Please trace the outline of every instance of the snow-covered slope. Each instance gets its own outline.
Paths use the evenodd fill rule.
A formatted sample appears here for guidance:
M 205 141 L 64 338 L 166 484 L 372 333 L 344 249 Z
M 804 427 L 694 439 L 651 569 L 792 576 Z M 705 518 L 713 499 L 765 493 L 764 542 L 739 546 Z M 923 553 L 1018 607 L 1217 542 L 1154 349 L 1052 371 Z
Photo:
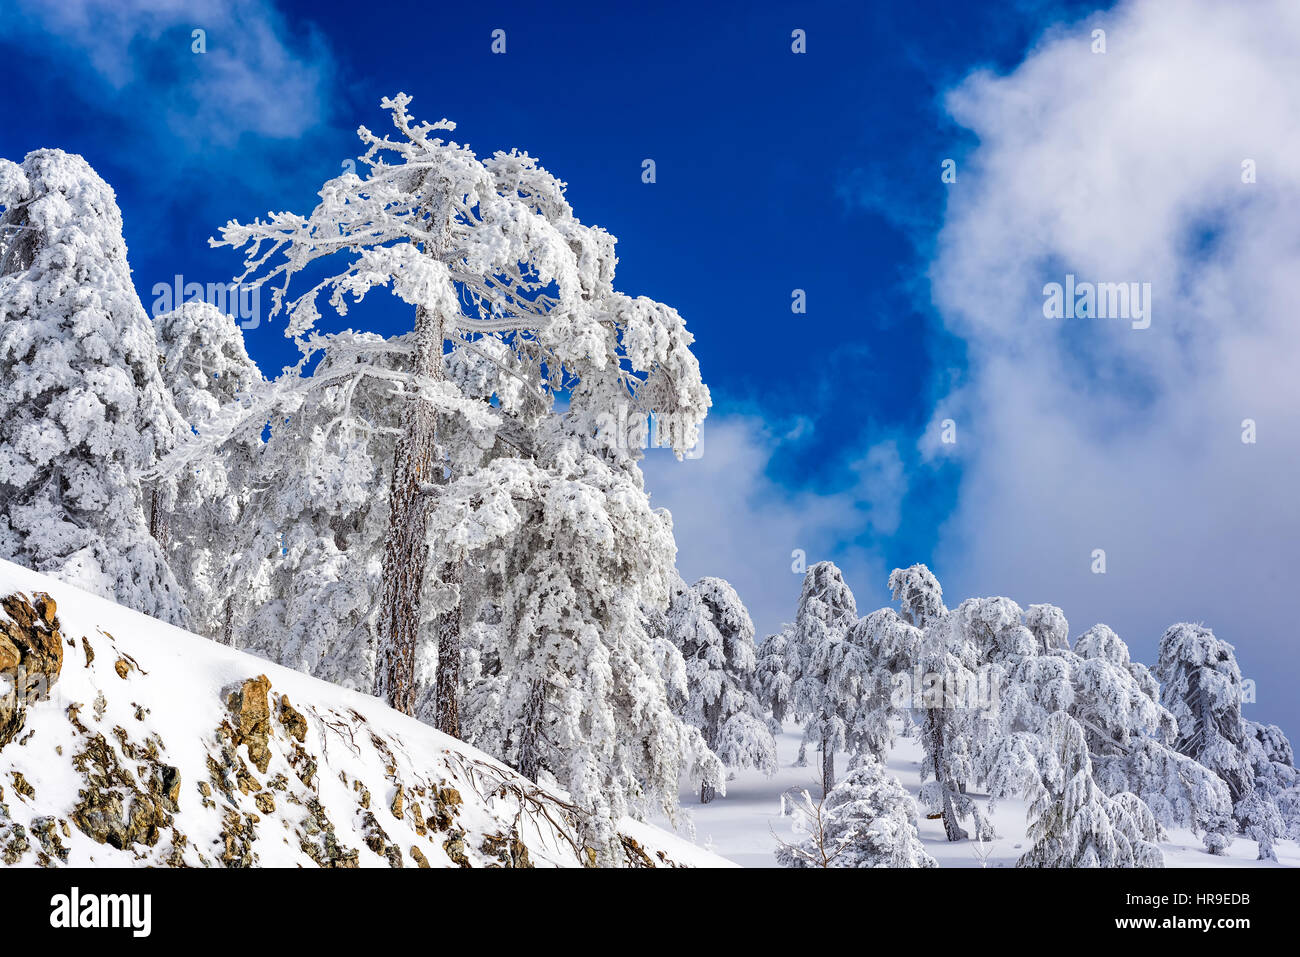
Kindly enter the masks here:
M 740 771 L 727 784 L 726 796 L 701 806 L 698 793 L 685 788 L 681 794 L 681 807 L 693 820 L 699 843 L 745 867 L 775 867 L 774 854 L 778 841 L 796 842 L 791 820 L 780 816 L 781 795 L 790 788 L 808 789 L 815 799 L 819 794 L 817 754 L 810 748 L 808 767 L 794 767 L 801 736 L 798 726 L 789 722 L 777 739 L 779 770 L 770 779 L 755 771 Z M 984 849 L 970 841 L 947 842 L 941 821 L 919 817 L 918 830 L 927 852 L 943 867 L 1012 867 L 1031 842 L 1026 840 L 1026 807 L 1022 800 L 1000 801 L 991 817 L 998 836 Z M 1279 863 L 1257 861 L 1257 844 L 1238 836 L 1223 857 L 1208 854 L 1196 834 L 1176 828 L 1161 845 L 1167 867 L 1300 867 L 1300 846 L 1291 841 L 1278 841 L 1275 847 Z M 914 797 L 920 792 L 921 750 L 913 739 L 901 739 L 888 757 L 887 768 Z M 837 756 L 839 774 L 847 767 L 848 755 Z M 988 852 L 982 863 L 978 852 Z
M 578 866 L 588 861 L 563 796 L 539 788 L 487 755 L 368 698 L 181 631 L 8 562 L 0 561 L 0 862 L 5 865 L 158 866 Z M 657 828 L 626 820 L 623 835 L 628 862 L 640 866 L 729 866 L 727 862 Z

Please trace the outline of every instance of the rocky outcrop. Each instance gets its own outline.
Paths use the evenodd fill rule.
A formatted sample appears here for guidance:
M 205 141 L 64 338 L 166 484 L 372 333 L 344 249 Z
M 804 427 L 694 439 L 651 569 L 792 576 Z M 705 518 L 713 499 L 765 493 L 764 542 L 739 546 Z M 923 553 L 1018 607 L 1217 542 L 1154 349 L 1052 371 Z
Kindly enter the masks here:
M 0 749 L 17 737 L 25 726 L 27 706 L 48 696 L 61 671 L 64 657 L 63 642 L 54 599 L 47 594 L 38 592 L 34 602 L 22 593 L 12 594 L 0 601 L 5 617 L 0 619 Z
M 268 699 L 270 683 L 264 674 L 244 682 L 238 690 L 231 692 L 227 700 L 234 719 L 234 732 L 233 741 L 236 746 L 241 744 L 246 747 L 249 758 L 261 773 L 265 773 L 270 759 L 268 740 L 270 732 L 270 711 Z

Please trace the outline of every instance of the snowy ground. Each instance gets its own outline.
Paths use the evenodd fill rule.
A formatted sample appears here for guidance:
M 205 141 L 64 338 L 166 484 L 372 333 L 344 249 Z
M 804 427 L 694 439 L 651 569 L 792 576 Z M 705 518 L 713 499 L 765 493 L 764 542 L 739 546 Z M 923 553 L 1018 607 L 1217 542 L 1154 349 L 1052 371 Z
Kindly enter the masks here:
M 808 767 L 793 767 L 802 734 L 796 725 L 788 724 L 777 740 L 780 769 L 771 779 L 751 771 L 741 771 L 727 785 L 727 796 L 701 806 L 698 792 L 683 790 L 680 804 L 694 822 L 697 843 L 723 857 L 747 867 L 776 866 L 773 854 L 778 840 L 794 841 L 790 819 L 780 817 L 780 795 L 790 788 L 807 788 L 816 799 L 820 792 L 816 753 L 810 750 Z M 1189 831 L 1175 830 L 1162 846 L 1168 867 L 1300 866 L 1300 846 L 1288 841 L 1277 844 L 1279 864 L 1256 861 L 1256 843 L 1238 837 L 1223 857 L 1213 857 L 1202 850 L 1201 840 Z M 1018 800 L 1001 802 L 992 816 L 998 837 L 992 843 L 987 862 L 988 867 L 1013 867 L 1025 848 L 1025 804 Z M 972 841 L 950 843 L 945 839 L 941 820 L 919 819 L 920 838 L 942 867 L 980 867 Z M 914 796 L 920 790 L 920 749 L 914 740 L 904 739 L 897 744 L 888 761 L 888 768 Z M 847 755 L 837 758 L 837 773 L 847 768 Z
M 378 699 L 340 688 L 175 628 L 0 559 L 0 597 L 53 595 L 62 638 L 63 664 L 47 698 L 26 706 L 19 736 L 0 745 L 0 866 L 456 866 L 489 867 L 520 858 L 509 842 L 517 837 L 535 866 L 577 866 L 583 862 L 571 823 L 545 792 L 482 752 L 389 708 Z M 731 866 L 688 841 L 627 819 L 619 830 L 636 840 L 654 865 Z M 0 624 L 18 622 L 0 609 Z

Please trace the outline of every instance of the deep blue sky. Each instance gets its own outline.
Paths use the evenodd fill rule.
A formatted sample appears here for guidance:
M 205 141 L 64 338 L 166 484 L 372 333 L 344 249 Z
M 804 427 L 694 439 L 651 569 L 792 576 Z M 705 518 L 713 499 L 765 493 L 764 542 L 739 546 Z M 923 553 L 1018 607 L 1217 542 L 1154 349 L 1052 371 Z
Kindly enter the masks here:
M 269 209 L 309 210 L 322 181 L 339 173 L 341 159 L 356 155 L 355 126 L 385 127 L 379 99 L 400 89 L 413 95 L 416 116 L 454 119 L 458 138 L 481 150 L 525 148 L 565 181 L 577 215 L 619 236 L 619 287 L 673 304 L 687 319 L 718 413 L 753 412 L 783 431 L 801 418 L 815 425 L 771 463 L 776 481 L 827 490 L 853 481 L 847 467 L 879 433 L 923 427 L 935 369 L 960 365 L 960 348 L 936 337 L 918 247 L 938 225 L 944 200 L 937 164 L 969 147 L 938 105 L 938 94 L 976 66 L 1013 67 L 1037 33 L 1071 6 L 1021 3 L 997 11 L 964 3 L 485 4 L 311 2 L 268 4 L 283 16 L 277 31 L 290 51 L 323 70 L 319 115 L 282 137 L 263 134 L 260 121 L 235 105 L 194 104 L 184 88 L 206 86 L 213 55 L 246 42 L 241 22 L 267 10 L 262 4 L 237 3 L 231 24 L 200 12 L 123 37 L 119 13 L 97 23 L 94 2 L 78 46 L 67 25 L 15 17 L 0 34 L 10 83 L 0 127 L 0 155 L 17 159 L 33 147 L 56 146 L 83 154 L 118 191 L 135 278 L 147 306 L 151 286 L 178 273 L 198 282 L 230 279 L 239 263 L 231 250 L 208 250 L 206 240 L 229 218 L 246 220 Z M 923 559 L 952 494 L 947 479 L 911 488 L 900 532 L 884 546 L 897 563 Z M 271 371 L 294 357 L 278 323 L 247 334 L 251 353 Z M 189 25 L 207 29 L 207 58 L 191 53 Z M 123 50 L 111 70 L 93 63 L 115 37 Z M 808 291 L 808 316 L 790 314 L 793 288 Z M 507 30 L 507 54 L 490 53 L 490 33 Z M 806 30 L 808 54 L 791 53 L 792 29 Z M 657 162 L 658 183 L 641 183 L 641 161 Z M 385 329 L 374 306 L 353 318 Z M 906 216 L 880 211 L 881 196 Z
M 896 524 L 848 521 L 810 561 L 864 548 L 886 567 L 930 560 L 962 479 L 958 464 L 919 468 L 916 443 L 941 395 L 966 375 L 964 343 L 945 332 L 932 304 L 927 271 L 948 200 L 938 169 L 946 156 L 963 162 L 979 144 L 949 117 L 943 95 L 975 70 L 1013 71 L 1047 28 L 1084 15 L 1105 3 L 860 3 L 455 4 L 250 0 L 196 3 L 194 16 L 170 14 L 163 3 L 74 0 L 52 6 L 20 0 L 0 23 L 6 77 L 0 155 L 17 160 L 33 148 L 55 146 L 82 154 L 117 190 L 137 286 L 147 307 L 155 281 L 228 281 L 238 270 L 238 256 L 206 243 L 229 218 L 248 220 L 271 209 L 310 210 L 320 185 L 358 152 L 355 127 L 386 128 L 380 97 L 405 90 L 419 118 L 456 120 L 456 138 L 483 153 L 519 146 L 567 182 L 576 214 L 619 237 L 618 287 L 672 304 L 686 317 L 719 419 L 749 417 L 784 438 L 764 469 L 774 488 L 832 497 L 861 480 L 853 464 L 881 440 L 895 439 L 907 480 Z M 270 373 L 295 357 L 280 320 L 247 333 L 249 350 Z M 784 573 L 779 606 L 793 612 L 788 540 L 753 558 Z M 352 322 L 383 332 L 397 331 L 394 310 L 377 301 L 353 312 Z M 1158 630 L 1144 620 L 1144 634 L 1126 633 L 1122 611 L 1112 621 L 1142 659 L 1152 660 Z M 852 580 L 864 610 L 886 602 L 882 581 Z M 1088 608 L 1065 607 L 1076 634 L 1097 619 Z M 207 55 L 191 53 L 190 29 L 207 29 Z M 793 288 L 807 290 L 809 313 L 790 314 Z M 507 30 L 507 54 L 489 52 L 494 28 Z M 734 571 L 702 567 L 699 552 L 684 556 L 692 574 Z M 807 55 L 789 50 L 794 28 L 807 31 Z M 1254 671 L 1290 658 L 1254 659 L 1230 633 Z M 644 158 L 656 160 L 658 183 L 640 182 Z M 1258 714 L 1277 721 L 1284 707 L 1274 695 Z M 741 595 L 754 606 L 771 597 L 754 587 Z M 1161 607 L 1160 622 L 1198 613 Z M 1053 594 L 1011 594 L 1023 603 L 1053 600 Z

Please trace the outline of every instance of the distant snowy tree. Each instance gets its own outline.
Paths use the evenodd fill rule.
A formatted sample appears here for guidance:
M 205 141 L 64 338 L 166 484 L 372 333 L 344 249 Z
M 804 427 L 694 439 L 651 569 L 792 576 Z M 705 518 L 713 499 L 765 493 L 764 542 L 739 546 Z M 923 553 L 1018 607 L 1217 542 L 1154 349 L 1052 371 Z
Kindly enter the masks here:
M 169 510 L 155 492 L 155 526 L 166 523 L 168 534 L 160 536 L 187 601 L 192 629 L 224 644 L 234 644 L 234 627 L 254 597 L 236 570 L 250 563 L 260 572 L 265 556 L 240 554 L 240 535 L 262 445 L 259 435 L 246 435 L 177 477 L 177 488 Z M 201 434 L 224 407 L 254 393 L 264 382 L 261 372 L 248 355 L 240 329 L 229 315 L 204 302 L 191 302 L 153 320 L 162 372 L 180 415 L 192 431 Z
M 856 698 L 860 673 L 852 659 L 854 649 L 847 641 L 848 631 L 857 621 L 855 601 L 837 566 L 825 560 L 807 569 L 791 639 L 801 663 L 800 675 L 793 689 L 796 710 L 805 716 L 804 743 L 816 743 L 821 753 L 823 795 L 828 794 L 835 784 L 834 754 L 836 749 L 845 747 L 847 719 Z
M 1286 834 L 1286 826 L 1276 806 L 1260 788 L 1253 787 L 1237 804 L 1233 810 L 1245 837 L 1258 843 L 1258 860 L 1277 860 L 1274 843 Z
M 978 643 L 985 666 L 992 667 L 997 686 L 995 723 L 981 727 L 976 744 L 976 771 L 995 797 L 1012 795 L 1023 781 L 1024 745 L 1018 734 L 1035 734 L 1053 712 L 1066 712 L 1084 729 L 1096 782 L 1108 796 L 1131 791 L 1148 806 L 1160 824 L 1189 827 L 1201 832 L 1222 830 L 1229 818 L 1231 805 L 1225 787 L 1211 772 L 1169 748 L 1177 729 L 1172 715 L 1159 703 L 1159 686 L 1145 666 L 1131 660 L 1126 644 L 1106 625 L 1096 625 L 1078 638 L 1072 651 L 1060 636 L 1066 634 L 1064 616 L 1051 606 L 1039 606 L 1036 616 L 1026 612 L 1024 621 L 1051 622 L 1056 638 L 1046 641 L 1018 622 L 1018 608 L 1006 598 L 964 601 L 958 616 L 968 634 L 988 636 Z
M 854 753 L 867 753 L 883 761 L 894 743 L 897 728 L 910 720 L 911 686 L 920 673 L 916 667 L 924 634 L 921 629 L 905 621 L 891 608 L 882 608 L 860 619 L 850 631 L 848 640 L 857 651 L 861 677 L 860 691 L 849 719 L 846 734 L 849 750 Z M 907 694 L 900 695 L 900 681 Z
M 1171 626 L 1161 638 L 1157 674 L 1162 686 L 1162 701 L 1177 721 L 1178 735 L 1176 749 L 1210 769 L 1226 783 L 1235 803 L 1250 790 L 1252 776 L 1249 764 L 1245 731 L 1241 716 L 1241 675 L 1231 646 L 1213 635 L 1211 630 L 1200 625 L 1182 623 Z
M 728 769 L 751 767 L 770 775 L 776 771 L 776 743 L 764 720 L 764 711 L 752 689 L 755 666 L 754 627 L 747 611 L 731 584 L 719 578 L 704 578 L 675 595 L 668 612 L 668 632 L 678 646 L 685 663 L 688 698 L 682 711 L 683 717 L 702 732 L 706 744 Z M 705 783 L 701 789 L 701 803 L 708 803 L 714 798 L 714 787 Z
M 1062 711 L 1049 716 L 1038 738 L 1028 736 L 1020 740 L 1041 746 L 1035 761 L 1037 773 L 1027 772 L 1032 782 L 1029 791 L 1029 838 L 1034 844 L 1018 861 L 1019 867 L 1163 867 L 1163 855 L 1157 846 L 1158 827 L 1148 808 L 1135 796 L 1127 793 L 1108 798 L 1093 781 L 1091 761 L 1081 725 Z
M 992 834 L 989 824 L 966 793 L 967 783 L 974 778 L 973 753 L 975 712 L 966 694 L 977 682 L 978 650 L 973 642 L 944 604 L 939 581 L 924 564 L 893 570 L 888 581 L 903 618 L 922 631 L 913 666 L 924 682 L 910 704 L 923 750 L 921 804 L 928 813 L 940 815 L 949 841 L 966 840 L 968 834 L 958 821 L 971 816 L 980 837 Z
M 1275 763 L 1294 770 L 1295 760 L 1292 745 L 1280 727 L 1276 725 L 1266 725 L 1245 719 L 1244 724 L 1247 731 L 1258 743 L 1263 757 L 1271 763 Z
M 783 722 L 788 718 L 799 720 L 794 705 L 794 687 L 801 674 L 801 663 L 798 656 L 798 647 L 794 642 L 792 625 L 785 625 L 778 633 L 768 636 L 758 645 L 755 675 L 755 684 L 758 695 L 772 717 L 768 725 L 774 734 L 780 734 Z
M 807 791 L 802 791 L 789 803 L 783 802 L 786 812 L 795 818 L 796 832 L 804 836 L 797 844 L 781 844 L 776 853 L 778 864 L 789 867 L 816 867 L 929 868 L 938 866 L 936 860 L 927 853 L 918 836 L 915 803 L 896 778 L 891 777 L 874 757 L 865 754 L 856 757 L 845 777 L 819 802 L 814 803 Z
M 1033 635 L 1038 644 L 1040 653 L 1045 653 L 1058 649 L 1069 649 L 1069 629 L 1068 622 L 1062 610 L 1054 605 L 1046 604 L 1033 604 L 1026 609 L 1023 622 Z
M 1300 772 L 1296 770 L 1293 749 L 1288 739 L 1279 727 L 1246 720 L 1244 724 L 1248 737 L 1248 748 L 1253 768 L 1255 789 L 1276 808 L 1284 837 L 1300 842 Z
M 1218 776 L 1226 784 L 1232 801 L 1234 818 L 1261 843 L 1261 853 L 1273 843 L 1271 837 L 1264 838 L 1264 830 L 1281 832 L 1279 815 L 1265 811 L 1260 805 L 1261 796 L 1252 796 L 1255 788 L 1250 735 L 1241 715 L 1241 674 L 1231 645 L 1217 638 L 1210 629 L 1198 624 L 1181 623 L 1171 626 L 1161 638 L 1156 674 L 1162 686 L 1162 701 L 1174 716 L 1178 731 L 1175 748 Z M 1226 829 L 1221 835 L 1207 840 L 1207 849 L 1219 854 L 1232 840 Z
M 83 587 L 136 610 L 177 624 L 185 622 L 184 600 L 149 524 L 154 489 L 143 485 L 141 475 L 181 437 L 184 428 L 160 374 L 153 329 L 132 285 L 120 213 L 113 191 L 80 156 L 49 149 L 31 152 L 20 165 L 0 159 L 0 422 L 0 555 Z
M 524 382 L 527 394 L 548 407 L 556 392 L 568 395 L 567 417 L 577 431 L 594 431 L 598 416 L 628 406 L 633 414 L 653 411 L 676 425 L 670 443 L 680 453 L 694 446 L 709 401 L 684 323 L 671 307 L 614 292 L 615 238 L 574 218 L 561 183 L 525 154 L 500 152 L 482 161 L 466 147 L 440 138 L 453 123 L 415 123 L 407 111 L 408 95 L 383 100 L 399 135 L 379 137 L 363 127 L 365 179 L 350 172 L 326 183 L 310 216 L 282 213 L 245 225 L 229 223 L 219 243 L 245 249 L 244 282 L 274 284 L 272 314 L 288 312 L 288 334 L 298 339 L 306 361 L 333 338 L 318 328 L 320 296 L 340 315 L 375 286 L 385 286 L 415 310 L 411 330 L 378 346 L 366 344 L 353 368 L 336 375 L 367 376 L 386 384 L 403 415 L 392 465 L 376 620 L 379 692 L 396 708 L 411 714 L 418 698 L 416 671 L 425 610 L 430 518 L 448 481 L 464 477 L 446 457 L 443 432 L 459 426 L 484 434 L 501 431 L 501 415 L 465 395 L 443 362 L 447 344 L 476 351 Z M 438 670 L 460 662 L 460 602 L 449 594 L 459 590 L 464 571 L 440 556 L 431 580 L 449 596 L 440 605 Z M 325 276 L 291 297 L 288 284 L 306 273 Z M 378 365 L 359 359 L 384 353 L 397 361 Z M 438 678 L 435 683 L 448 690 L 460 682 Z M 248 417 L 254 424 L 265 410 L 254 406 Z M 435 713 L 450 719 L 456 709 L 442 706 Z

